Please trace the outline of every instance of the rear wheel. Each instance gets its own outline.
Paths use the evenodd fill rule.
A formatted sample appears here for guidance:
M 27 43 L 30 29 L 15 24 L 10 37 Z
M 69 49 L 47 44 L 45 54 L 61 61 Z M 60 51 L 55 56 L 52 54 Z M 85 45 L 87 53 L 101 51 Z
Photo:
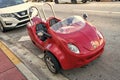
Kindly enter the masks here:
M 71 3 L 76 4 L 77 4 L 77 0 L 71 0 Z
M 35 43 L 32 39 L 32 43 L 35 44 Z
M 46 2 L 52 2 L 54 0 L 43 0 Z
M 59 4 L 59 1 L 57 0 L 54 1 L 56 2 L 54 3 Z
M 53 56 L 50 52 L 46 52 L 48 53 L 45 53 L 44 59 L 47 66 L 50 71 L 55 74 L 59 72 L 60 70 L 60 65 L 58 61 L 54 55 Z
M 100 0 L 95 0 L 98 2 L 100 2 Z
M 86 3 L 88 1 L 86 0 L 82 0 L 82 3 Z

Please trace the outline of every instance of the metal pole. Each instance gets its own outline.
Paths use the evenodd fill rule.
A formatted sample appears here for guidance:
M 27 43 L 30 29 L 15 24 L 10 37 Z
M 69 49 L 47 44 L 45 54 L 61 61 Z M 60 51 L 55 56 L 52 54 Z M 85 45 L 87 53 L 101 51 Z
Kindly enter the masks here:
M 45 4 L 49 5 L 52 11 L 54 17 L 56 17 L 54 9 L 52 4 L 47 2 L 46 3 L 42 3 L 42 9 L 43 15 L 45 19 L 46 20 L 47 20 L 45 12 L 44 7 Z
M 32 24 L 31 15 L 30 17 L 29 11 L 30 9 L 35 8 L 37 10 L 38 14 L 38 15 L 41 19 L 41 15 L 38 8 L 34 6 L 31 6 L 28 11 L 28 15 L 30 20 L 31 25 Z

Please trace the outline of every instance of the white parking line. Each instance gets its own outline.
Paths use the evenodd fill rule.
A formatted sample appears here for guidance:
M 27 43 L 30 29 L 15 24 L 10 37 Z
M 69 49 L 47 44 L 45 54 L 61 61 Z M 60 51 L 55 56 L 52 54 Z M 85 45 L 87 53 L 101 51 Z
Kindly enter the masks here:
M 23 36 L 17 41 L 21 42 L 19 41 L 26 41 L 30 40 L 30 37 L 28 36 Z

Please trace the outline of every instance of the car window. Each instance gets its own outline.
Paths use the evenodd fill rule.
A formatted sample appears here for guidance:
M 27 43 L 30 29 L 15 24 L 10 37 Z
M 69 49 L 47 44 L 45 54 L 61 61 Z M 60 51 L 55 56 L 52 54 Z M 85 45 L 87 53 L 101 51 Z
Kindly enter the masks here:
M 69 17 L 65 19 L 64 19 L 61 21 L 57 23 L 52 26 L 51 25 L 51 29 L 57 33 L 66 34 L 73 32 L 74 32 L 81 29 L 81 28 L 85 26 L 85 22 L 84 19 L 83 19 L 79 16 L 73 16 Z
M 0 8 L 2 8 L 12 6 L 23 3 L 25 2 L 22 0 L 0 0 Z

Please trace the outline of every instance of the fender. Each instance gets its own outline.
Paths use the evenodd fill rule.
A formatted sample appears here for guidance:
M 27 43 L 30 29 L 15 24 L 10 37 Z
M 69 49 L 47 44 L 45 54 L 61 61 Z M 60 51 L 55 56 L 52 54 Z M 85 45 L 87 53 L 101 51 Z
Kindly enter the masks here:
M 66 70 L 70 68 L 70 62 L 67 60 L 69 59 L 65 57 L 67 57 L 65 53 L 63 52 L 61 52 L 63 51 L 58 48 L 58 45 L 53 44 L 49 44 L 45 47 L 47 48 L 43 51 L 45 52 L 49 52 L 55 56 L 59 62 L 62 68 L 62 69 Z

